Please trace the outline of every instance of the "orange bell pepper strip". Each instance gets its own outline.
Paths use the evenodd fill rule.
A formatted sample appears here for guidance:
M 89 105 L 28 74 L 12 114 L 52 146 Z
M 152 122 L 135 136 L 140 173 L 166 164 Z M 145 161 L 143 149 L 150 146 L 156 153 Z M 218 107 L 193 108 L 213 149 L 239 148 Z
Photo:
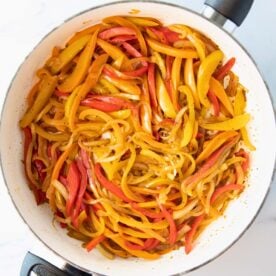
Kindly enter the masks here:
M 191 90 L 193 94 L 195 106 L 198 109 L 200 109 L 200 103 L 195 80 L 193 63 L 193 59 L 190 58 L 185 61 L 184 72 L 184 79 L 185 83 Z
M 216 189 L 212 195 L 211 200 L 210 198 L 210 203 L 213 204 L 219 196 L 226 192 L 228 192 L 234 190 L 240 190 L 244 189 L 244 186 L 236 184 L 227 184 L 229 185 L 225 185 Z
M 246 173 L 248 171 L 249 167 L 249 162 L 250 162 L 249 158 L 249 154 L 245 151 L 242 149 L 241 149 L 236 153 L 235 154 L 236 156 L 240 156 L 244 158 L 246 160 L 242 162 L 242 168 L 244 173 Z
M 146 38 L 146 42 L 148 43 L 149 47 L 158 52 L 164 54 L 171 56 L 183 58 L 198 58 L 198 55 L 196 51 L 189 49 L 178 49 L 161 43 L 155 40 L 150 38 Z
M 51 59 L 48 65 L 50 69 L 53 74 L 56 74 L 65 66 L 71 61 L 72 61 L 77 54 L 83 49 L 91 38 L 91 35 L 87 35 L 82 37 L 81 37 L 77 40 L 68 46 L 64 49 L 62 51 L 58 56 Z
M 214 75 L 215 78 L 220 81 L 221 80 L 227 75 L 234 65 L 236 61 L 236 60 L 233 56 L 232 58 L 228 60 L 225 64 L 216 71 Z
M 88 71 L 90 64 L 96 45 L 98 32 L 100 30 L 96 30 L 89 41 L 81 54 L 77 64 L 73 72 L 65 79 L 63 83 L 59 85 L 59 90 L 63 92 L 70 92 L 72 91 L 82 82 L 86 75 Z
M 192 248 L 192 243 L 197 230 L 204 218 L 204 214 L 195 218 L 192 223 L 191 228 L 186 234 L 185 237 L 185 250 L 186 254 L 189 254 L 191 252 Z
M 103 235 L 105 234 L 103 234 L 99 236 L 94 238 L 89 242 L 88 242 L 86 246 L 85 246 L 88 252 L 89 252 L 93 249 L 99 244 L 107 238 Z
M 169 244 L 171 245 L 175 244 L 177 236 L 177 230 L 175 222 L 171 214 L 165 207 L 161 205 L 160 207 L 163 214 L 163 215 L 169 223 Z
M 216 130 L 223 131 L 238 130 L 243 128 L 246 126 L 250 119 L 250 115 L 248 113 L 244 113 L 244 114 L 236 116 L 234 118 L 226 120 L 221 122 L 213 123 L 200 123 L 200 126 L 203 128 L 210 130 Z
M 198 71 L 197 80 L 197 92 L 198 90 L 199 99 L 202 105 L 208 108 L 210 104 L 208 98 L 207 99 L 207 94 L 209 90 L 209 84 L 211 77 L 218 65 L 221 61 L 223 58 L 223 54 L 220 50 L 216 50 L 207 56 L 201 63 Z
M 44 76 L 39 85 L 37 95 L 32 105 L 28 109 L 22 118 L 19 124 L 21 128 L 24 128 L 28 126 L 33 121 L 43 108 L 48 101 L 49 99 L 52 95 L 55 89 L 57 82 L 57 78 L 56 76 L 44 75 Z
M 142 55 L 145 56 L 147 56 L 147 48 L 146 43 L 142 34 L 139 28 L 132 22 L 128 19 L 124 17 L 116 16 L 110 16 L 112 17 L 108 17 L 103 20 L 104 23 L 118 24 L 118 25 L 130 28 L 134 30 L 136 34 L 138 42 L 139 42 Z
M 91 35 L 96 31 L 99 29 L 103 29 L 104 27 L 105 26 L 101 24 L 98 24 L 91 26 L 80 31 L 74 34 L 72 38 L 67 42 L 67 45 L 69 45 L 73 43 L 80 38 L 87 35 Z
M 127 19 L 137 25 L 147 27 L 152 27 L 156 26 L 161 25 L 161 22 L 158 20 L 154 18 L 148 17 L 136 17 L 130 16 L 125 18 L 127 18 Z
M 167 90 L 165 85 L 158 71 L 156 74 L 156 93 L 159 105 L 161 109 L 164 113 L 166 117 L 175 119 L 174 118 L 176 117 L 176 111 L 173 105 Z
M 212 77 L 211 76 L 210 82 L 210 86 L 209 91 L 212 91 L 219 100 L 224 106 L 229 113 L 233 116 L 234 114 L 233 106 L 224 89 L 222 85 L 219 81 Z
M 123 35 L 136 35 L 136 33 L 133 29 L 126 27 L 112 27 L 110 28 L 105 30 L 99 33 L 99 38 L 104 39 L 102 40 L 107 40 L 113 37 Z

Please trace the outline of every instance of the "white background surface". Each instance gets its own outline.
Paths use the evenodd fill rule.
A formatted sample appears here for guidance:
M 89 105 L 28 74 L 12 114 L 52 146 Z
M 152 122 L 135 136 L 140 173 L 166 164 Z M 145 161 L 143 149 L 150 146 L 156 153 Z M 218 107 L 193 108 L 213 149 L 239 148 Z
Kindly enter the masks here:
M 105 3 L 111 1 L 73 0 L 10 0 L 1 3 L 0 16 L 0 107 L 1 107 L 9 84 L 17 68 L 25 57 L 42 37 L 65 19 L 77 13 L 94 5 Z M 257 276 L 262 275 L 271 276 L 276 275 L 276 269 L 275 265 L 276 257 L 275 251 L 276 245 L 276 184 L 274 180 L 264 207 L 254 223 L 242 238 L 228 251 L 211 263 L 188 275 L 195 276 L 210 275 L 215 276 L 246 275 Z M 276 4 L 275 0 L 255 0 L 252 10 L 240 29 L 237 29 L 234 35 L 248 50 L 257 63 L 267 82 L 274 100 L 276 100 Z M 0 275 L 19 275 L 21 263 L 27 251 L 31 250 L 51 260 L 56 264 L 61 264 L 62 260 L 57 258 L 35 239 L 17 214 L 9 198 L 1 176 L 0 178 Z M 180 1 L 170 1 L 190 8 L 199 12 L 203 9 L 203 0 L 182 0 Z

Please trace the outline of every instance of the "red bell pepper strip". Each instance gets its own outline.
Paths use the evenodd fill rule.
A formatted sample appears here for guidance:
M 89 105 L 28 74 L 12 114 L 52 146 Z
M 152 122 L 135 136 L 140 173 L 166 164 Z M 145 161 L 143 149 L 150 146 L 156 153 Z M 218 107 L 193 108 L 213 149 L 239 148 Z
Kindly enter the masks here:
M 32 182 L 27 175 L 26 169 L 26 165 L 25 168 L 25 174 L 27 178 L 30 189 L 33 191 L 36 201 L 37 205 L 39 205 L 45 202 L 46 202 L 46 194 L 42 190 L 37 188 L 33 182 L 32 184 Z M 31 130 L 29 127 L 25 127 L 23 130 L 24 134 L 24 164 L 26 164 L 27 153 L 32 141 L 32 135 Z
M 87 171 L 84 165 L 83 164 L 82 160 L 78 159 L 77 160 L 77 166 L 81 176 L 80 185 L 78 193 L 76 200 L 75 207 L 73 211 L 72 220 L 73 224 L 77 229 L 78 227 L 78 217 L 80 213 L 81 209 L 81 207 L 85 191 L 86 191 L 87 183 L 88 180 Z
M 146 240 L 145 243 L 145 249 L 150 250 L 151 250 L 157 247 L 160 243 L 160 241 L 154 238 L 150 238 Z
M 39 177 L 40 183 L 43 183 L 46 177 L 47 173 L 44 171 L 46 167 L 45 166 L 43 162 L 41 160 L 37 159 L 33 161 Z
M 148 65 L 147 65 L 140 67 L 140 68 L 133 71 L 124 71 L 123 73 L 128 76 L 135 77 L 140 77 L 144 75 L 148 70 Z
M 154 33 L 160 42 L 164 44 L 168 44 L 168 42 L 167 38 L 164 33 L 164 32 L 157 28 L 152 27 L 148 27 L 148 29 Z
M 89 169 L 90 167 L 89 158 L 89 154 L 82 148 L 81 147 L 80 154 L 81 158 L 84 166 L 85 166 L 86 169 Z
M 30 127 L 25 127 L 24 129 L 23 127 L 24 137 L 24 160 L 26 160 L 27 153 L 30 145 L 32 141 L 32 135 Z
M 193 239 L 197 229 L 204 218 L 204 215 L 200 215 L 194 219 L 190 229 L 189 232 L 186 233 L 185 238 L 185 250 L 186 254 L 188 254 L 190 253 L 192 249 L 192 245 Z
M 86 248 L 88 252 L 95 248 L 98 244 L 105 240 L 106 237 L 103 234 L 99 236 L 94 238 L 88 243 L 87 242 Z
M 234 138 L 233 140 L 227 143 L 217 150 L 206 160 L 201 168 L 194 174 L 188 177 L 184 180 L 185 185 L 189 185 L 190 184 L 198 181 L 206 176 L 206 174 L 210 168 L 216 164 L 216 163 L 226 150 L 230 149 L 236 141 L 237 139 Z
M 227 184 L 229 185 L 225 185 L 216 189 L 212 195 L 211 200 L 210 198 L 210 203 L 213 204 L 220 195 L 226 192 L 234 190 L 242 190 L 244 187 L 242 185 L 234 184 Z
M 166 58 L 166 73 L 165 84 L 169 95 L 171 100 L 173 101 L 171 102 L 174 102 L 173 99 L 172 85 L 171 80 L 171 73 L 172 69 L 173 57 L 167 55 Z
M 115 184 L 107 179 L 103 174 L 101 165 L 98 163 L 96 163 L 95 166 L 95 174 L 98 180 L 102 186 L 115 195 L 119 198 L 126 202 L 131 202 L 131 200 L 125 196 L 125 195 L 121 189 L 120 187 L 119 187 Z
M 66 188 L 68 184 L 67 179 L 65 176 L 61 175 L 59 176 L 59 180 Z
M 112 96 L 97 95 L 93 95 L 89 98 L 92 98 L 106 103 L 110 103 L 121 106 L 122 109 L 125 108 L 133 109 L 136 108 L 134 104 L 133 103 L 129 101 L 118 97 Z
M 82 106 L 87 106 L 91 108 L 99 110 L 105 112 L 111 112 L 121 110 L 121 106 L 112 103 L 108 103 L 92 98 L 88 98 L 80 102 Z
M 166 27 L 159 27 L 159 31 L 163 33 L 169 43 L 172 44 L 177 41 L 180 40 L 179 35 L 179 34 L 173 31 Z
M 113 27 L 109 29 L 102 31 L 99 35 L 98 34 L 99 38 L 106 40 L 109 39 L 113 37 L 125 35 L 136 35 L 136 33 L 133 29 L 126 27 L 121 27 L 117 26 L 119 27 Z
M 67 97 L 71 94 L 64 92 L 63 92 L 57 89 L 55 89 L 54 94 L 58 97 Z
M 161 205 L 161 210 L 164 216 L 168 222 L 169 224 L 169 244 L 173 245 L 176 241 L 177 235 L 177 231 L 175 222 L 171 214 L 165 207 Z
M 249 158 L 249 154 L 242 149 L 241 149 L 236 153 L 234 154 L 237 156 L 239 156 L 245 158 L 245 161 L 242 162 L 242 165 L 241 165 L 244 172 L 247 172 L 249 168 L 250 159 Z
M 136 36 L 132 35 L 119 35 L 121 36 L 117 36 L 111 39 L 110 41 L 114 43 L 122 43 L 128 41 L 130 41 L 136 39 Z
M 158 106 L 157 99 L 156 91 L 155 78 L 155 64 L 153 63 L 149 63 L 148 72 L 148 84 L 149 88 L 150 100 L 152 106 L 155 111 L 156 111 Z
M 218 69 L 214 75 L 214 76 L 217 80 L 221 80 L 227 75 L 234 65 L 236 60 L 233 56 L 232 58 L 227 61 L 223 66 Z
M 145 245 L 140 245 L 132 243 L 128 241 L 125 241 L 125 245 L 131 250 L 143 250 L 145 249 Z
M 71 216 L 76 199 L 78 192 L 80 184 L 80 173 L 77 166 L 76 162 L 72 162 L 69 167 L 67 178 L 67 179 L 68 199 L 66 203 L 66 212 L 68 216 Z
M 142 57 L 142 55 L 138 50 L 128 43 L 127 42 L 123 42 L 122 45 L 124 47 L 128 54 L 136 58 Z
M 209 90 L 207 95 L 210 100 L 212 103 L 214 112 L 214 116 L 218 117 L 217 116 L 219 115 L 220 109 L 220 105 L 218 100 L 215 94 L 210 90 Z
M 60 217 L 63 218 L 64 218 L 64 216 L 62 212 L 58 210 L 55 212 L 55 215 Z M 66 228 L 67 226 L 67 224 L 65 223 L 60 222 L 61 229 L 62 228 Z

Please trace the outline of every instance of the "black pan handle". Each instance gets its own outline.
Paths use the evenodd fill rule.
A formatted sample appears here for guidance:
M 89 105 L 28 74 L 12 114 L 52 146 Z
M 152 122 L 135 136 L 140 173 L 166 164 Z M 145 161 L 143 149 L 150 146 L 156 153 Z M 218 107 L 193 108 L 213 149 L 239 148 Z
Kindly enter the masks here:
M 23 263 L 21 267 L 20 276 L 30 276 L 32 272 L 39 276 L 90 276 L 93 274 L 89 274 L 85 272 L 79 270 L 69 265 L 65 266 L 66 271 L 62 270 L 51 264 L 45 260 L 29 252 L 28 252 L 25 257 Z
M 254 1 L 255 0 L 206 0 L 204 4 L 211 7 L 215 10 L 220 14 L 233 22 L 239 27 L 247 15 Z

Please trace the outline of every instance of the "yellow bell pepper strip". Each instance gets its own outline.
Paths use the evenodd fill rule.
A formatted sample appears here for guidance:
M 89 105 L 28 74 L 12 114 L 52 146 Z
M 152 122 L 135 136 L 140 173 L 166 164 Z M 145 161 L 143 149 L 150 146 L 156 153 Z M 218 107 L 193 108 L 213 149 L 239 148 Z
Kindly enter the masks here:
M 202 105 L 206 107 L 209 107 L 209 101 L 207 97 L 207 95 L 209 88 L 209 84 L 211 77 L 218 65 L 221 61 L 223 58 L 223 54 L 220 50 L 216 50 L 206 57 L 201 63 L 198 71 L 197 80 L 197 89 L 199 97 L 199 99 Z
M 147 103 L 143 103 L 145 104 L 141 104 L 140 109 L 140 121 L 142 126 L 145 131 L 151 134 L 152 134 L 152 114 L 150 105 Z
M 126 63 L 127 64 L 129 61 L 128 57 L 117 47 L 107 42 L 106 41 L 99 38 L 97 39 L 97 43 L 114 61 L 118 60 L 122 60 L 122 63 Z M 116 68 L 119 69 L 120 69 L 120 67 Z M 128 65 L 124 65 L 126 66 Z
M 234 116 L 234 113 L 233 106 L 224 89 L 222 85 L 219 81 L 212 77 L 211 76 L 210 82 L 210 86 L 209 90 L 212 91 L 219 100 L 224 106 L 229 113 L 233 116 Z
M 74 128 L 75 119 L 77 111 L 81 101 L 85 98 L 87 94 L 96 84 L 101 74 L 102 70 L 102 69 L 108 58 L 108 54 L 102 54 L 95 59 L 91 66 L 90 71 L 83 85 L 82 84 L 78 90 L 73 92 L 69 97 L 67 101 L 71 104 L 69 105 L 65 104 L 65 114 L 68 120 L 68 124 L 70 129 Z
M 117 24 L 121 26 L 127 27 L 133 29 L 135 32 L 140 46 L 141 52 L 143 56 L 147 56 L 147 47 L 145 42 L 144 37 L 141 32 L 139 28 L 132 22 L 126 18 L 125 18 L 118 16 L 110 16 L 112 17 L 108 17 L 103 20 L 104 23 L 109 23 L 113 24 L 113 23 Z
M 101 24 L 97 24 L 92 26 L 91 26 L 80 31 L 74 34 L 72 38 L 67 42 L 67 45 L 69 45 L 73 43 L 80 38 L 87 35 L 91 35 L 96 31 L 99 29 L 101 29 L 99 30 L 103 29 L 107 27 Z
M 141 91 L 139 87 L 134 81 L 126 80 L 121 80 L 116 78 L 112 78 L 106 75 L 103 75 L 103 78 L 107 80 L 113 85 L 122 91 L 126 93 L 132 94 L 135 95 L 140 95 L 141 93 Z
M 110 113 L 109 116 L 110 114 L 113 118 L 120 119 L 124 120 L 130 117 L 131 113 L 131 110 L 129 109 L 125 109 L 123 110 L 115 111 Z
M 217 116 L 215 117 L 219 116 L 220 110 L 220 105 L 216 95 L 215 94 L 212 90 L 209 90 L 207 94 L 207 95 L 211 102 L 213 106 L 213 110 L 214 116 Z
M 178 93 L 178 89 L 180 82 L 180 77 L 182 61 L 182 58 L 180 58 L 176 57 L 172 65 L 171 80 L 173 88 L 173 92 L 174 94 L 172 96 L 175 107 L 179 108 L 178 107 L 179 105 L 178 102 L 178 97 L 179 97 Z
M 73 43 L 68 46 L 64 49 L 62 51 L 58 56 L 51 59 L 48 65 L 50 69 L 53 74 L 56 74 L 71 61 L 72 61 L 77 54 L 82 50 L 91 38 L 91 35 L 88 35 L 81 37 Z
M 204 218 L 205 215 L 203 213 L 202 215 L 195 217 L 195 218 L 192 223 L 191 228 L 185 235 L 185 253 L 188 254 L 191 252 L 192 248 L 192 243 L 196 232 L 198 228 L 202 222 Z
M 43 128 L 36 124 L 34 124 L 34 128 L 36 133 L 40 136 L 50 141 L 58 141 L 62 142 L 68 140 L 70 137 L 68 133 L 52 133 L 43 129 Z
M 192 34 L 188 34 L 187 37 L 192 43 L 193 45 L 196 49 L 199 57 L 201 61 L 202 62 L 205 58 L 205 46 L 203 42 L 197 37 L 195 33 L 190 33 Z
M 135 17 L 129 16 L 131 17 L 126 17 L 127 19 L 137 25 L 145 27 L 152 27 L 156 26 L 161 25 L 161 22 L 158 20 L 154 18 L 148 17 Z
M 228 60 L 225 64 L 216 71 L 214 75 L 215 78 L 220 81 L 221 80 L 227 75 L 234 65 L 236 60 L 233 56 L 232 58 Z
M 195 121 L 195 117 L 194 102 L 193 96 L 191 91 L 189 87 L 187 86 L 180 86 L 179 89 L 180 92 L 185 94 L 186 95 L 189 113 L 188 121 L 187 122 L 184 127 L 183 133 L 183 137 L 181 141 L 180 146 L 183 147 L 187 146 L 191 140 L 192 139 Z
M 94 32 L 94 33 L 89 41 L 81 54 L 77 64 L 72 73 L 65 79 L 63 83 L 59 85 L 59 90 L 63 92 L 70 92 L 74 90 L 83 80 L 87 74 L 96 45 L 97 40 L 98 30 Z
M 181 39 L 185 39 L 188 35 L 192 33 L 192 30 L 188 27 L 186 25 L 178 24 L 175 24 L 168 26 L 169 29 L 177 33 L 179 33 L 179 38 Z
M 195 106 L 198 109 L 200 109 L 200 103 L 198 95 L 197 90 L 194 73 L 193 63 L 193 59 L 189 58 L 190 59 L 186 59 L 184 69 L 184 79 L 185 83 L 191 90 L 193 94 Z
M 153 59 L 152 57 L 152 62 L 156 63 L 159 68 L 160 71 L 163 79 L 167 78 L 166 77 L 166 69 L 165 62 L 161 55 L 158 52 L 154 51 L 153 51 L 152 55 Z
M 19 123 L 21 128 L 24 128 L 28 126 L 33 121 L 43 108 L 48 101 L 49 99 L 52 95 L 55 89 L 57 82 L 57 77 L 55 76 L 44 75 L 43 79 L 42 79 L 38 89 L 37 95 L 33 103 L 26 112 Z
M 216 150 L 228 140 L 238 135 L 238 132 L 234 131 L 228 131 L 220 133 L 214 137 L 211 141 L 209 141 L 207 145 L 196 159 L 196 163 L 198 164 L 205 160 L 206 159 Z
M 237 115 L 241 115 L 244 111 L 246 105 L 244 93 L 242 87 L 238 86 L 237 91 L 234 103 L 234 114 Z M 251 151 L 256 150 L 255 146 L 252 144 L 249 138 L 247 131 L 247 130 L 245 127 L 240 130 L 242 137 L 243 140 L 247 148 L 248 147 Z
M 238 130 L 246 126 L 250 119 L 250 115 L 248 113 L 244 113 L 244 114 L 236 116 L 231 119 L 226 120 L 221 122 L 213 123 L 200 123 L 200 126 L 203 128 L 210 130 L 228 131 L 233 130 Z
M 234 114 L 237 115 L 241 115 L 243 113 L 246 106 L 245 98 L 244 93 L 242 87 L 239 86 L 237 89 L 237 91 L 234 103 Z
M 159 73 L 160 72 L 156 72 L 156 93 L 158 102 L 161 109 L 164 113 L 166 117 L 175 119 L 174 118 L 176 117 L 176 112 L 170 98 L 165 85 Z
M 136 33 L 133 29 L 126 27 L 112 27 L 110 28 L 105 30 L 99 33 L 99 38 L 104 39 L 102 40 L 107 40 L 113 37 L 123 35 L 136 35 Z
M 155 40 L 150 38 L 146 38 L 146 40 L 150 48 L 157 52 L 171 56 L 183 58 L 198 58 L 198 55 L 196 51 L 189 49 L 177 49 L 173 47 L 163 44 Z

